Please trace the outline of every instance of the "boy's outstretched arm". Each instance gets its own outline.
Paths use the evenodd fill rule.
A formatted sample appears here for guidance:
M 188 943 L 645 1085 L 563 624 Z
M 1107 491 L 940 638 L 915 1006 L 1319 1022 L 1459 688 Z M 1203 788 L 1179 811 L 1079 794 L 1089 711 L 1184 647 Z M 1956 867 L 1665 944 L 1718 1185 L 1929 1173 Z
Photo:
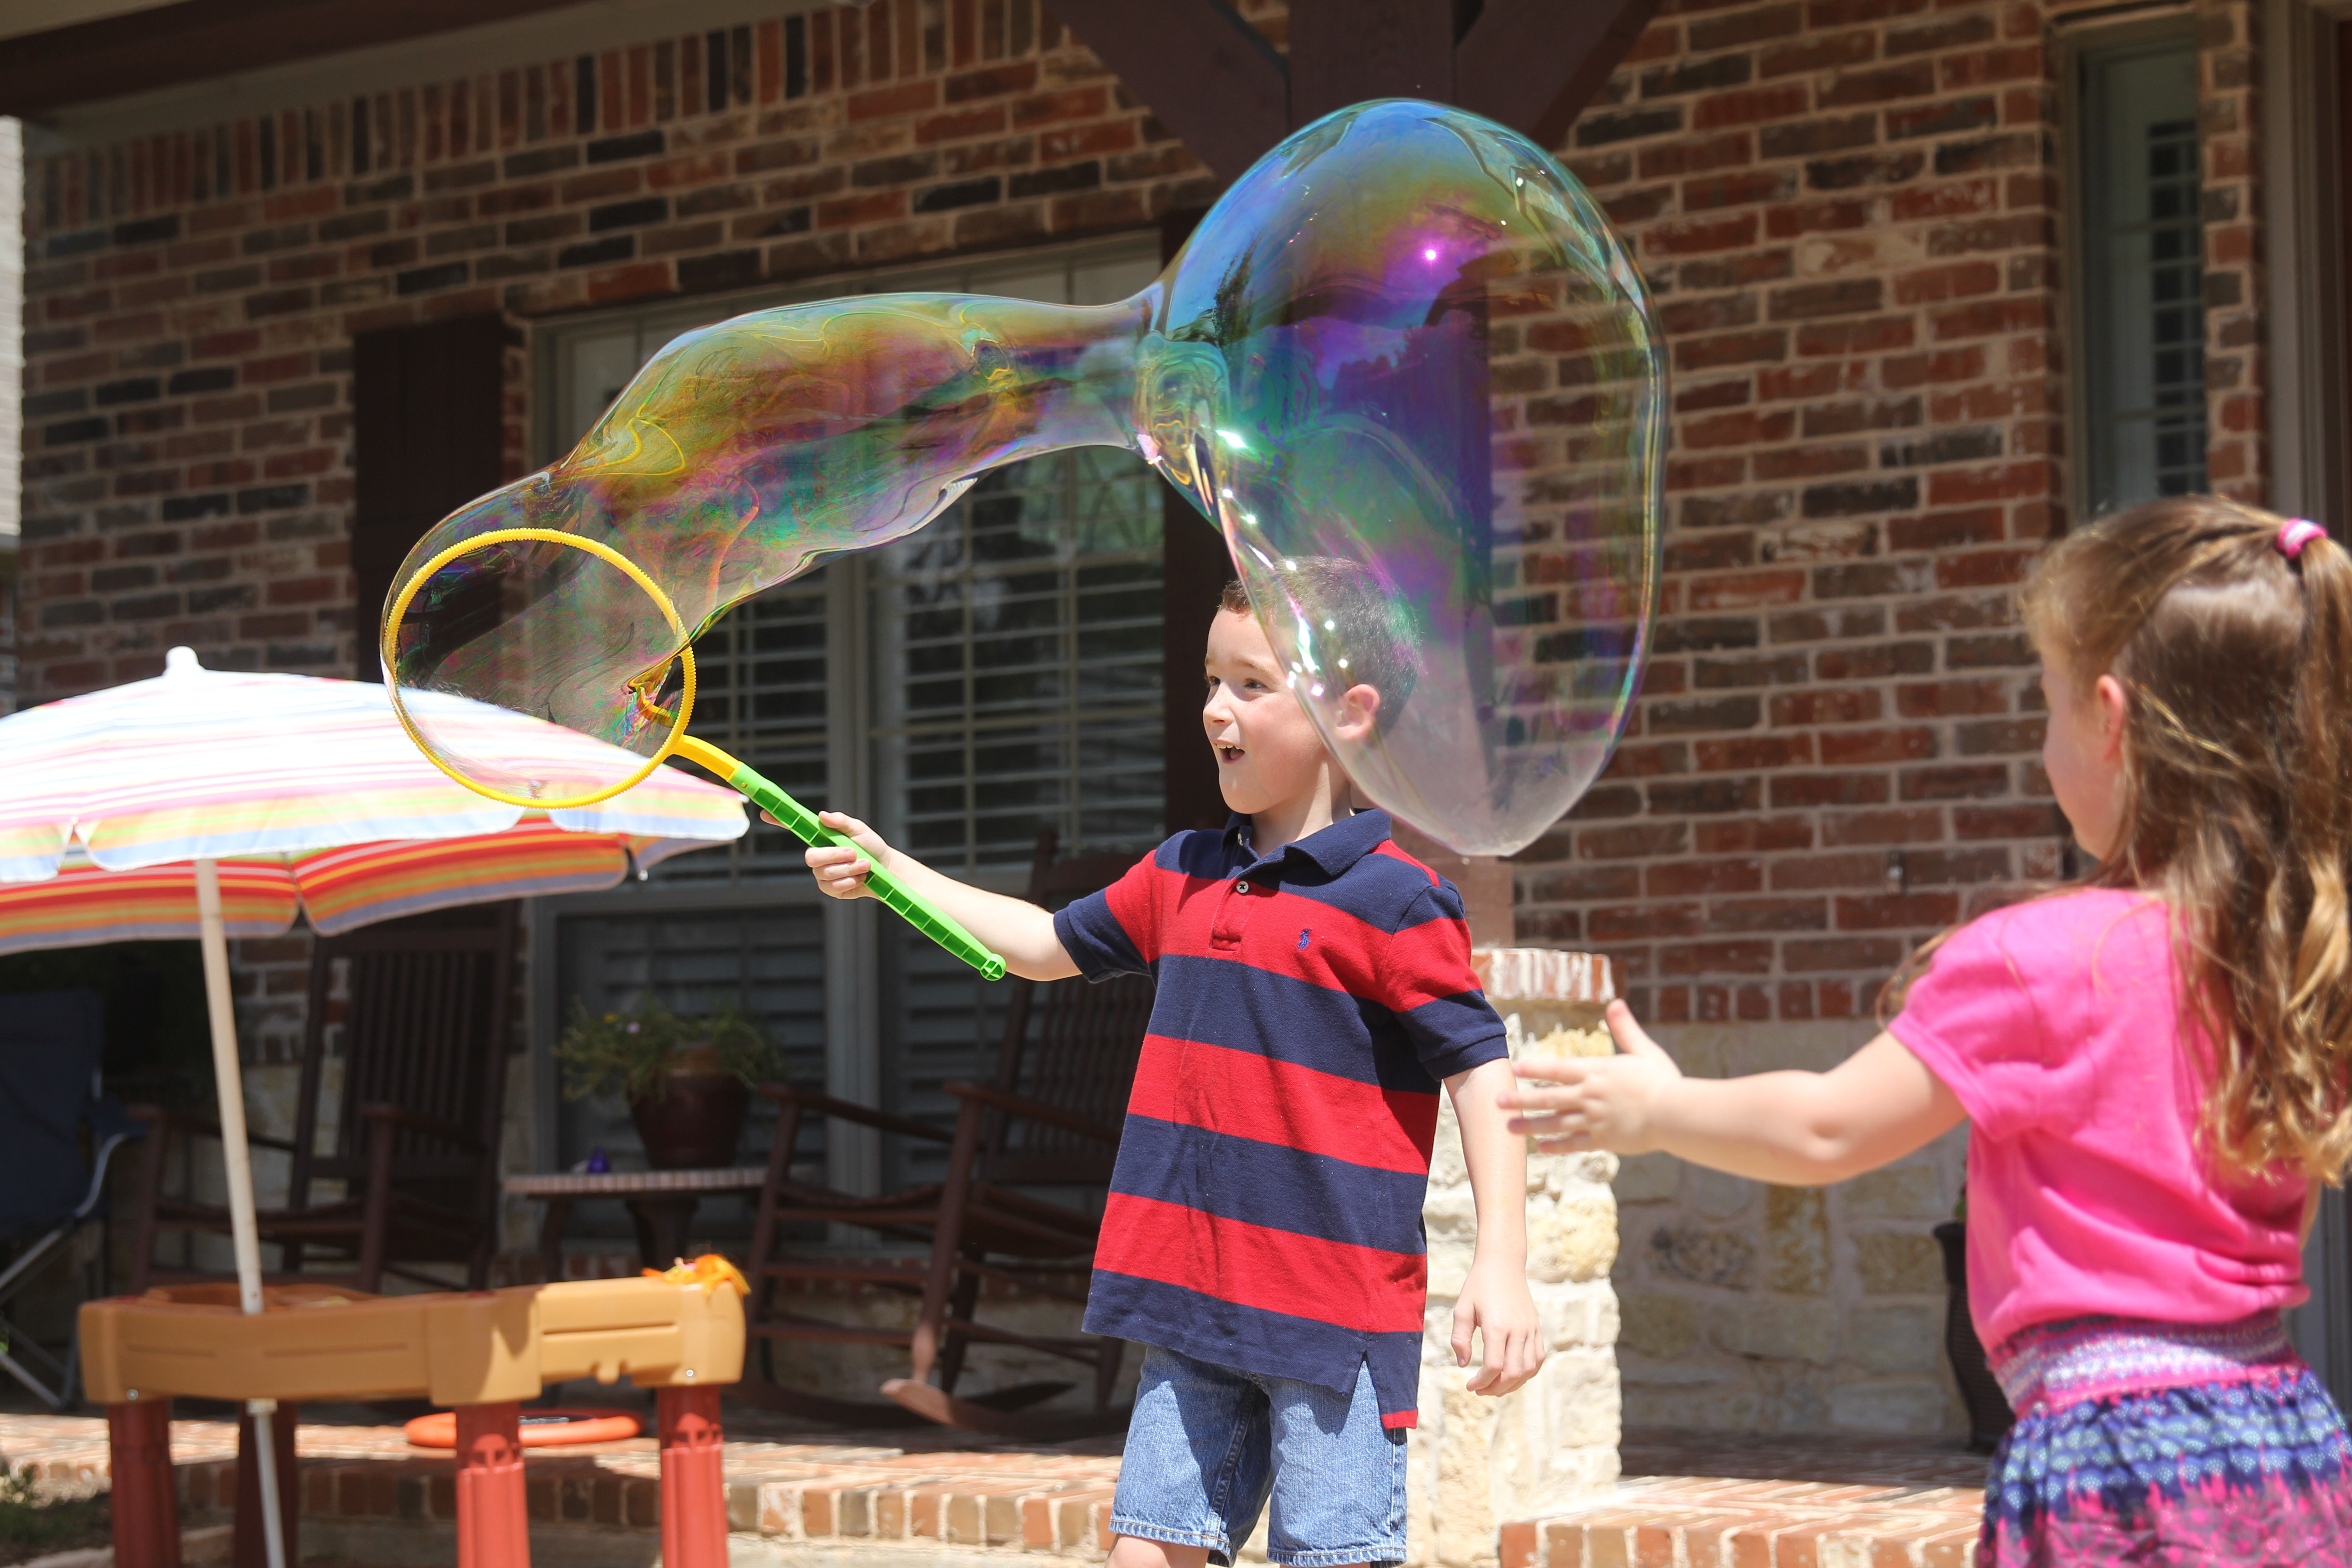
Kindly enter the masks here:
M 1539 1318 L 1527 1283 L 1527 1158 L 1525 1140 L 1507 1126 L 1501 1102 L 1513 1086 L 1509 1061 L 1498 1058 L 1445 1079 L 1455 1110 L 1475 1210 L 1476 1237 L 1474 1258 L 1454 1309 L 1451 1342 L 1459 1365 L 1469 1365 L 1474 1330 L 1483 1336 L 1481 1368 L 1465 1384 L 1474 1393 L 1499 1396 L 1519 1388 L 1540 1369 L 1545 1348 Z
M 819 813 L 823 825 L 850 838 L 857 848 L 836 846 L 812 847 L 804 857 L 822 891 L 837 899 L 866 897 L 866 875 L 873 864 L 879 863 L 906 887 L 929 900 L 1004 958 L 1010 972 L 1038 982 L 1076 976 L 1080 972 L 1055 932 L 1053 915 L 1030 902 L 969 886 L 932 869 L 889 846 L 866 824 L 839 812 Z
M 1884 1032 L 1829 1072 L 1780 1071 L 1727 1079 L 1688 1079 L 1620 1001 L 1610 1005 L 1606 1020 L 1622 1054 L 1607 1058 L 1522 1061 L 1515 1066 L 1517 1078 L 1545 1081 L 1502 1095 L 1501 1107 L 1525 1112 L 1507 1123 L 1549 1153 L 1603 1149 L 1622 1153 L 1663 1152 L 1730 1173 L 1785 1185 L 1826 1184 L 1885 1165 L 1925 1145 L 1965 1120 L 1965 1110 L 1953 1092 L 1892 1034 Z

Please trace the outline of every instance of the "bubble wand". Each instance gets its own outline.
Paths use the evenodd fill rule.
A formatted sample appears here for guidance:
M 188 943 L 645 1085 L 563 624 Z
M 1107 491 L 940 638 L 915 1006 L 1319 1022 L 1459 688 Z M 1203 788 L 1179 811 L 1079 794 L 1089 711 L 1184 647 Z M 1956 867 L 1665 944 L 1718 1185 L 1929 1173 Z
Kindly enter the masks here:
M 460 541 L 436 553 L 406 579 L 386 612 L 381 647 L 393 708 L 406 732 L 436 767 L 464 786 L 488 798 L 541 811 L 581 807 L 611 797 L 639 783 L 672 755 L 687 758 L 719 777 L 811 847 L 856 846 L 848 837 L 823 826 L 817 816 L 774 783 L 730 754 L 686 732 L 697 689 L 695 658 L 687 629 L 668 595 L 632 560 L 603 542 L 549 528 L 499 529 Z M 471 773 L 463 762 L 418 726 L 404 701 L 396 675 L 401 626 L 422 588 L 442 569 L 474 551 L 517 543 L 550 544 L 577 549 L 621 571 L 655 604 L 677 641 L 681 689 L 673 707 L 655 700 L 669 668 L 666 659 L 656 672 L 629 681 L 637 718 L 667 729 L 662 743 L 633 772 L 616 781 L 601 781 L 561 797 L 512 790 Z M 919 931 L 992 981 L 1004 976 L 1006 963 L 950 917 L 868 859 L 867 890 Z

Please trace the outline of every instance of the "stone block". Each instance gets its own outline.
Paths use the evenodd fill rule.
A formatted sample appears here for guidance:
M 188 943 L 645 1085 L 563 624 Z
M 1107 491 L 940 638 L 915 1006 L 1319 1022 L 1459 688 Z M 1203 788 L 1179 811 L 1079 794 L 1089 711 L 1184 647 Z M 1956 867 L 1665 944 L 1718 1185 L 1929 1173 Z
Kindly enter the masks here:
M 1935 1165 L 1916 1163 L 1892 1166 L 1864 1173 L 1841 1184 L 1840 1194 L 1844 1215 L 1849 1218 L 1916 1218 L 1939 1220 L 1949 1217 L 1954 1203 L 1945 1193 L 1943 1172 Z
M 1954 1417 L 1953 1400 L 1939 1382 L 1930 1376 L 1842 1384 L 1829 1390 L 1830 1419 L 1837 1428 L 1895 1434 L 1936 1430 Z
M 1685 1297 L 1658 1293 L 1628 1293 L 1621 1299 L 1622 1323 L 1617 1342 L 1622 1348 L 1657 1358 L 1675 1358 L 1688 1354 L 1699 1344 L 1698 1312 L 1696 1304 Z
M 1762 1399 L 1754 1388 L 1727 1378 L 1703 1384 L 1667 1385 L 1628 1383 L 1628 1401 L 1639 1411 L 1642 1425 L 1717 1430 L 1748 1430 L 1758 1426 L 1762 1414 Z
M 1682 1184 L 1684 1163 L 1670 1154 L 1654 1153 L 1622 1158 L 1613 1185 L 1619 1204 L 1670 1201 L 1675 1197 Z
M 1836 1359 L 1837 1337 L 1834 1316 L 1815 1303 L 1762 1300 L 1711 1305 L 1704 1311 L 1707 1338 L 1718 1348 L 1740 1356 L 1778 1360 L 1801 1360 L 1825 1365 Z
M 1940 1247 L 1931 1236 L 1917 1231 L 1885 1231 L 1864 1232 L 1855 1237 L 1856 1266 L 1865 1295 L 1941 1295 L 1946 1291 Z
M 1616 1258 L 1618 1241 L 1615 1206 L 1606 1186 L 1569 1196 L 1538 1198 L 1530 1203 L 1528 1216 L 1528 1278 L 1545 1283 L 1595 1280 L 1606 1278 Z
M 1755 1253 L 1748 1238 L 1737 1231 L 1694 1225 L 1662 1226 L 1650 1234 L 1646 1252 L 1653 1268 L 1662 1274 L 1703 1285 L 1744 1288 L 1750 1280 Z
M 1846 1342 L 1848 1358 L 1860 1367 L 1881 1373 L 1933 1373 L 1942 1355 L 1943 1310 L 1923 1306 L 1874 1306 L 1856 1308 L 1848 1317 Z
M 1688 1207 L 1704 1217 L 1721 1220 L 1742 1216 L 1749 1212 L 1763 1189 L 1763 1184 L 1696 1165 L 1687 1166 L 1683 1184 Z
M 1766 1197 L 1766 1247 L 1768 1284 L 1775 1291 L 1805 1296 L 1825 1296 L 1831 1282 L 1830 1243 L 1827 1198 L 1822 1188 L 1769 1187 Z

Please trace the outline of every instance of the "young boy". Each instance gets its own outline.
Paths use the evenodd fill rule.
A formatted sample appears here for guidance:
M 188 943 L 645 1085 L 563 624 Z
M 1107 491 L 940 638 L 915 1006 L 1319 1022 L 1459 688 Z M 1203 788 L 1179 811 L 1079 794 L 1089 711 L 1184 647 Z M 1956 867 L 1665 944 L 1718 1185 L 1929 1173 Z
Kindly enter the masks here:
M 1421 1218 L 1442 1081 L 1454 1099 L 1477 1213 L 1477 1250 L 1454 1313 L 1453 1349 L 1466 1366 L 1474 1331 L 1483 1334 L 1483 1365 L 1468 1386 L 1492 1396 L 1516 1390 L 1538 1370 L 1543 1348 L 1525 1273 L 1525 1152 L 1498 1103 L 1513 1085 L 1502 1025 L 1473 977 L 1463 907 L 1455 889 L 1394 847 L 1384 811 L 1351 812 L 1349 780 L 1321 742 L 1236 583 L 1228 587 L 1206 642 L 1204 724 L 1233 817 L 1224 831 L 1178 833 L 1115 885 L 1057 913 L 956 882 L 889 847 L 866 825 L 835 813 L 823 818 L 860 847 L 811 848 L 805 858 L 827 894 L 859 897 L 870 858 L 946 910 L 1032 980 L 1149 972 L 1158 986 L 1096 1256 L 1086 1329 L 1147 1346 L 1111 1521 L 1110 1568 L 1194 1568 L 1232 1562 L 1271 1495 L 1270 1558 L 1306 1568 L 1399 1563 L 1406 1556 L 1405 1428 L 1414 1425 L 1427 1268 Z M 1364 676 L 1339 701 L 1342 734 L 1362 733 L 1409 691 L 1410 668 L 1369 574 L 1345 563 L 1309 559 L 1286 563 Z

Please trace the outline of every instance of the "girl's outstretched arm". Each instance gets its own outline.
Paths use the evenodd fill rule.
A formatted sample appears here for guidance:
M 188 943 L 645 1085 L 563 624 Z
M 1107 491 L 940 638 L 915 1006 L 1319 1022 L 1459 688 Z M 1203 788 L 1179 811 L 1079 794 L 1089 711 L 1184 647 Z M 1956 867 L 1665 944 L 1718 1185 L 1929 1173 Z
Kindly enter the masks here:
M 1545 1153 L 1603 1150 L 1624 1153 L 1663 1152 L 1730 1173 L 1785 1185 L 1827 1184 L 1883 1165 L 1918 1149 L 1960 1122 L 1966 1114 L 1951 1090 L 1891 1034 L 1882 1033 L 1838 1067 L 1825 1073 L 1779 1071 L 1727 1079 L 1688 1079 L 1620 1001 L 1610 1005 L 1606 1021 L 1622 1054 L 1605 1058 L 1524 1059 L 1514 1066 L 1518 1079 L 1536 1080 L 1501 1097 L 1504 1109 L 1521 1111 L 1508 1125 L 1533 1137 Z

